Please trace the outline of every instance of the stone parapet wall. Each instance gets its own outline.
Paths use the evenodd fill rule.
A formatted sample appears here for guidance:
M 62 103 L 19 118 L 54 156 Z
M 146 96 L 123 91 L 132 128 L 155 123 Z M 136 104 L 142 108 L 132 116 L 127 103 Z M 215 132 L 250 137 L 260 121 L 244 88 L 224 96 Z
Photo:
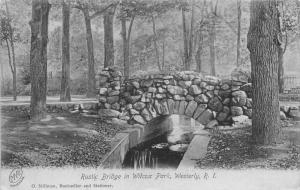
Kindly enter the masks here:
M 231 124 L 233 116 L 247 115 L 250 118 L 252 113 L 251 84 L 246 82 L 230 80 L 222 80 L 216 77 L 210 76 L 203 76 L 199 73 L 188 71 L 179 72 L 171 74 L 160 74 L 137 77 L 132 79 L 124 80 L 121 73 L 113 69 L 105 68 L 100 75 L 99 106 L 100 107 L 99 114 L 108 116 L 117 117 L 127 121 L 131 124 L 137 123 L 145 125 L 154 118 L 160 115 L 167 115 L 176 114 L 185 115 L 191 117 L 205 125 L 211 122 L 223 124 Z
M 97 102 L 79 103 L 71 103 L 73 102 L 68 103 L 62 102 L 64 103 L 60 103 L 48 104 L 46 106 L 46 111 L 49 113 L 58 113 L 67 111 L 82 110 L 93 111 L 98 109 L 98 105 Z M 1 105 L 1 112 L 22 112 L 27 113 L 28 117 L 30 113 L 30 104 L 24 104 L 22 105 Z

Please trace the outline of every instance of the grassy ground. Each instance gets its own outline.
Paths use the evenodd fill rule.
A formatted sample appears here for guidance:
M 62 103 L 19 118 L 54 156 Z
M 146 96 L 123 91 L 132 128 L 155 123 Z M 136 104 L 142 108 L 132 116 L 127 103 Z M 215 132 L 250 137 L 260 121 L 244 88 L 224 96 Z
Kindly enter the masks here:
M 27 117 L 21 113 L 10 112 L 8 113 L 2 113 L 1 138 L 1 165 L 6 167 L 21 166 L 25 166 L 29 167 L 34 166 L 76 166 L 98 166 L 104 154 L 110 150 L 110 141 L 118 131 L 122 130 L 122 127 L 118 126 L 114 126 L 110 124 L 109 120 L 105 119 L 87 118 L 79 114 L 63 113 L 49 113 L 47 117 L 43 122 L 33 123 Z
M 239 130 L 227 133 L 215 132 L 212 137 L 209 143 L 208 147 L 208 151 L 205 157 L 197 162 L 197 167 L 202 168 L 216 168 L 239 169 L 257 168 L 274 169 L 300 169 L 300 149 L 299 142 L 295 143 L 294 137 L 290 135 L 292 130 L 291 129 L 299 128 L 294 125 L 298 125 L 292 122 L 288 122 L 289 127 L 285 127 L 287 123 L 282 123 L 283 134 L 279 143 L 273 146 L 257 146 L 252 142 L 250 129 L 244 130 Z M 300 141 L 299 135 L 296 140 Z M 292 132 L 293 135 L 296 134 Z

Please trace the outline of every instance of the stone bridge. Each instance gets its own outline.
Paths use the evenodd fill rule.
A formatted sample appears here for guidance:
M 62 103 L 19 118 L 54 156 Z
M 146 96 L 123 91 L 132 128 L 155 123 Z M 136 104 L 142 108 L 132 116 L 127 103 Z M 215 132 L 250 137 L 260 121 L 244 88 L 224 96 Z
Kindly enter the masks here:
M 246 115 L 251 118 L 252 111 L 251 84 L 245 81 L 229 80 L 224 80 L 211 76 L 203 76 L 199 73 L 188 71 L 179 72 L 171 74 L 160 74 L 136 77 L 128 80 L 123 79 L 121 72 L 106 67 L 101 73 L 99 83 L 100 87 L 99 94 L 99 114 L 112 117 L 116 117 L 120 119 L 125 120 L 130 124 L 140 124 L 145 125 L 150 121 L 158 116 L 175 114 L 184 115 L 193 118 L 204 125 L 231 124 L 233 116 Z

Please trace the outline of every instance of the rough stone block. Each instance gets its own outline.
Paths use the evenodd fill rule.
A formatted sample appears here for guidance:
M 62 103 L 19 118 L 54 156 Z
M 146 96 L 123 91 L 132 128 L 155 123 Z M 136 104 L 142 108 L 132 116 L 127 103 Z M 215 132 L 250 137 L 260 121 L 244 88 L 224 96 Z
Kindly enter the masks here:
M 171 114 L 173 114 L 175 109 L 175 103 L 173 99 L 167 99 L 167 102 L 170 115 Z
M 196 119 L 203 113 L 201 112 L 204 112 L 207 107 L 207 105 L 205 104 L 199 104 L 194 113 L 193 118 Z
M 151 114 L 148 110 L 147 108 L 144 108 L 141 113 L 141 114 L 144 118 L 146 121 L 150 121 L 152 119 L 152 115 Z
M 179 110 L 179 114 L 182 115 L 185 113 L 185 110 L 187 103 L 186 101 L 180 101 Z
M 189 89 L 189 93 L 192 95 L 198 95 L 202 93 L 202 90 L 196 85 L 191 85 Z
M 208 103 L 208 99 L 209 100 L 207 96 L 205 94 L 202 94 L 198 95 L 195 99 L 196 102 L 201 103 Z
M 107 97 L 107 103 L 112 104 L 113 104 L 119 101 L 119 96 L 109 96 L 111 97 Z
M 147 124 L 147 123 L 141 115 L 135 115 L 134 114 L 133 119 L 140 124 L 144 124 L 143 125 Z
M 103 117 L 116 117 L 116 118 L 120 116 L 118 115 L 122 114 L 118 111 L 110 109 L 99 109 L 98 114 Z
M 232 116 L 238 116 L 243 115 L 243 111 L 242 107 L 234 106 L 231 107 L 231 112 Z
M 174 113 L 173 111 L 174 114 L 179 114 L 180 101 L 175 101 Z
M 213 121 L 213 114 L 211 110 L 207 109 L 197 118 L 197 121 L 204 125 L 207 125 L 212 119 Z
M 134 109 L 139 110 L 143 110 L 141 109 L 145 108 L 146 104 L 142 102 L 136 102 L 133 106 Z
M 237 106 L 245 106 L 247 101 L 247 96 L 245 92 L 243 91 L 236 91 L 232 93 L 232 105 Z
M 190 116 L 188 117 L 192 117 L 198 105 L 197 102 L 193 101 L 190 101 L 187 106 L 185 111 L 185 115 Z
M 223 108 L 222 102 L 220 101 L 218 97 L 215 97 L 213 98 L 209 101 L 208 106 L 211 110 L 218 112 L 220 112 Z

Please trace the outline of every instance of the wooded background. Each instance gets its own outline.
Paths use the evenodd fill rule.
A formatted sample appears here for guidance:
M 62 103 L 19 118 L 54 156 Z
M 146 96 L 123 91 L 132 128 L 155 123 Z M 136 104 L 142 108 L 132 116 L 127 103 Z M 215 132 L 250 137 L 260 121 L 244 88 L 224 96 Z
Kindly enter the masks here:
M 200 0 L 177 1 L 173 0 L 166 1 L 128 0 L 122 2 L 105 0 L 97 1 L 86 0 L 80 1 L 66 1 L 69 5 L 70 17 L 70 86 L 71 94 L 86 94 L 90 82 L 90 86 L 94 85 L 92 80 L 88 80 L 89 76 L 93 78 L 89 68 L 89 63 L 94 62 L 95 78 L 105 64 L 113 65 L 123 72 L 129 71 L 130 76 L 137 74 L 146 74 L 154 72 L 167 72 L 177 70 L 194 70 L 228 79 L 233 71 L 241 70 L 245 73 L 250 73 L 250 65 L 249 52 L 247 48 L 247 36 L 250 20 L 250 14 L 249 1 L 237 0 L 208 1 Z M 30 95 L 30 44 L 31 32 L 29 23 L 31 19 L 31 0 L 2 0 L 0 4 L 1 30 L 0 56 L 1 66 L 1 88 L 2 95 L 13 95 L 13 75 L 16 75 L 16 87 L 18 95 Z M 47 95 L 59 95 L 62 75 L 62 44 L 63 26 L 62 1 L 50 1 L 51 7 L 49 14 L 48 43 L 47 88 Z M 279 7 L 282 19 L 283 43 L 282 47 L 284 51 L 283 59 L 284 75 L 291 74 L 300 76 L 299 27 L 299 1 L 293 0 L 287 0 Z M 89 22 L 92 36 L 87 37 Z M 126 50 L 125 55 L 129 59 L 124 59 L 124 47 Z M 113 56 L 109 56 L 110 51 Z M 94 57 L 90 57 L 92 52 Z

